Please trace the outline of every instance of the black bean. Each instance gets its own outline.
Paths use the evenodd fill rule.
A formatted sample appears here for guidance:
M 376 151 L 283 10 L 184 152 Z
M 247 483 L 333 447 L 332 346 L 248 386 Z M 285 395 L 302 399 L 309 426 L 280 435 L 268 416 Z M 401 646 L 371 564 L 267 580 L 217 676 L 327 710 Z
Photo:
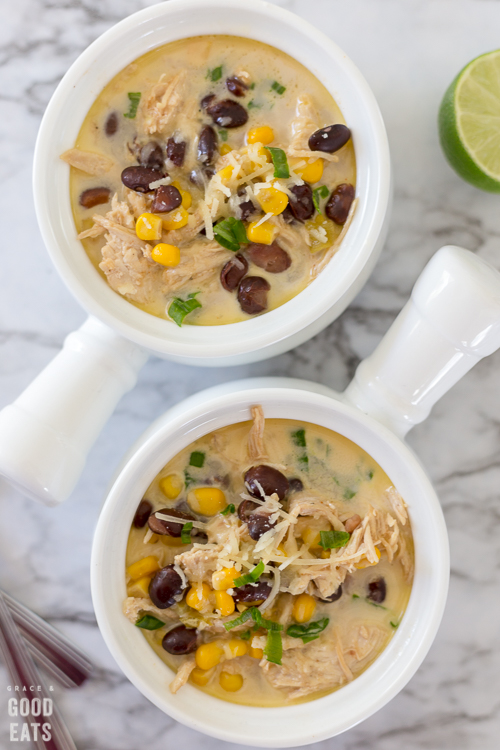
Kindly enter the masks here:
M 183 591 L 183 583 L 181 577 L 175 570 L 173 564 L 170 564 L 158 571 L 152 579 L 149 586 L 149 595 L 154 605 L 161 609 L 169 608 L 175 604 L 178 596 Z
M 384 578 L 381 577 L 372 581 L 368 584 L 369 593 L 367 595 L 367 599 L 369 599 L 375 603 L 380 604 L 385 600 L 386 596 L 386 583 Z
M 162 535 L 167 535 L 173 537 L 180 537 L 184 523 L 195 520 L 193 516 L 178 510 L 170 508 L 163 508 L 150 515 L 148 521 L 149 528 L 155 533 Z M 157 518 L 155 513 L 160 513 L 181 519 L 183 523 L 177 523 Z
M 231 76 L 226 79 L 226 87 L 234 96 L 241 97 L 245 96 L 248 86 L 241 79 L 236 76 Z
M 287 252 L 279 246 L 278 242 L 274 242 L 270 245 L 256 243 L 250 243 L 246 249 L 246 254 L 253 263 L 259 267 L 270 273 L 280 273 L 288 269 L 291 264 L 291 259 Z
M 152 212 L 157 213 L 169 212 L 179 207 L 182 202 L 182 197 L 180 192 L 174 185 L 162 185 L 156 189 L 153 201 L 151 207 Z
M 211 117 L 214 122 L 222 128 L 233 128 L 242 126 L 248 121 L 248 113 L 242 105 L 232 99 L 227 99 L 212 103 L 207 108 L 207 112 Z
M 260 490 L 261 487 L 267 497 L 276 493 L 280 501 L 283 501 L 289 489 L 289 483 L 287 478 L 278 470 L 272 467 L 265 465 L 259 465 L 249 469 L 245 474 L 244 480 L 250 495 L 256 498 L 263 499 Z
M 97 205 L 103 204 L 109 201 L 111 191 L 105 187 L 97 187 L 95 188 L 87 189 L 80 194 L 79 203 L 85 208 L 91 208 Z
M 193 530 L 192 541 L 194 543 L 200 543 L 198 544 L 206 543 L 208 540 L 208 536 L 205 532 L 198 529 L 194 529 L 196 530 Z
M 222 286 L 228 291 L 234 291 L 238 286 L 242 279 L 248 271 L 248 264 L 245 258 L 238 253 L 237 255 L 226 263 L 221 270 L 220 279 Z
M 241 281 L 238 290 L 238 299 L 241 309 L 248 314 L 257 314 L 267 309 L 267 294 L 270 289 L 270 285 L 264 278 L 256 276 L 248 276 Z
M 164 156 L 162 148 L 156 141 L 149 141 L 140 149 L 138 161 L 142 167 L 159 170 L 163 169 L 164 163 Z
M 295 218 L 294 215 L 291 210 L 290 205 L 290 201 L 281 215 L 286 224 L 290 224 L 295 222 Z
M 296 185 L 291 188 L 294 197 L 290 199 L 288 206 L 294 218 L 302 222 L 303 222 L 309 219 L 313 216 L 315 209 L 313 201 L 313 196 L 311 187 L 307 184 L 302 185 Z
M 214 129 L 210 125 L 205 125 L 201 130 L 198 142 L 197 158 L 203 164 L 208 165 L 212 163 L 214 154 L 217 146 L 217 136 Z
M 330 602 L 334 602 L 340 599 L 342 595 L 343 591 L 342 589 L 342 585 L 340 585 L 335 592 L 328 597 L 323 598 L 322 600 L 325 601 Z
M 265 533 L 276 526 L 276 521 L 271 521 L 270 518 L 271 514 L 264 512 L 255 512 L 248 517 L 247 524 L 249 534 L 252 539 L 256 541 Z
M 137 192 L 144 193 L 150 192 L 149 184 L 166 176 L 166 174 L 147 167 L 137 166 L 132 166 L 124 169 L 121 174 L 122 183 L 127 187 Z
M 250 500 L 246 499 L 241 502 L 237 510 L 238 516 L 242 522 L 247 522 L 248 519 L 251 513 L 259 507 L 257 503 L 255 503 Z
M 201 99 L 201 100 L 200 104 L 203 109 L 205 109 L 215 100 L 216 96 L 214 93 L 210 93 Z
M 308 142 L 310 150 L 332 153 L 337 151 L 348 142 L 351 136 L 351 131 L 344 124 L 335 124 L 320 129 L 314 132 L 310 137 Z
M 333 191 L 325 206 L 325 212 L 326 216 L 339 225 L 343 225 L 347 219 L 354 198 L 355 192 L 354 187 L 347 182 L 336 187 Z
M 300 492 L 304 489 L 303 482 L 298 478 L 294 477 L 294 478 L 289 479 L 289 492 Z
M 136 528 L 143 528 L 146 524 L 151 513 L 153 507 L 150 501 L 143 499 L 139 504 L 136 511 L 133 521 L 133 526 Z
M 240 213 L 240 217 L 242 221 L 248 221 L 249 219 L 257 210 L 255 206 L 251 200 L 247 200 L 239 204 Z
M 268 598 L 272 588 L 270 584 L 264 581 L 260 581 L 255 585 L 249 584 L 239 587 L 233 588 L 233 599 L 237 602 L 242 602 L 249 603 L 266 600 Z
M 118 117 L 116 112 L 111 112 L 108 117 L 105 124 L 105 132 L 108 137 L 113 136 L 117 132 L 118 128 Z
M 167 632 L 162 641 L 162 647 L 169 653 L 175 655 L 183 655 L 193 653 L 197 647 L 197 630 L 192 628 L 188 628 L 184 625 L 180 625 Z
M 167 157 L 175 166 L 180 167 L 183 165 L 185 156 L 186 145 L 187 145 L 185 141 L 177 141 L 173 138 L 169 138 L 167 142 Z

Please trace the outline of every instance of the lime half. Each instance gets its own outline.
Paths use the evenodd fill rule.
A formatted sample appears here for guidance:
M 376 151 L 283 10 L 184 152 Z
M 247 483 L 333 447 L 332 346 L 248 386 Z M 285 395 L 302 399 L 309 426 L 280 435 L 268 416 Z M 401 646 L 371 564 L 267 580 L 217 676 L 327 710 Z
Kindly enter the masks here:
M 452 168 L 464 179 L 478 188 L 492 192 L 500 192 L 500 49 L 475 58 L 458 74 L 444 95 L 439 112 L 439 132 L 442 148 Z

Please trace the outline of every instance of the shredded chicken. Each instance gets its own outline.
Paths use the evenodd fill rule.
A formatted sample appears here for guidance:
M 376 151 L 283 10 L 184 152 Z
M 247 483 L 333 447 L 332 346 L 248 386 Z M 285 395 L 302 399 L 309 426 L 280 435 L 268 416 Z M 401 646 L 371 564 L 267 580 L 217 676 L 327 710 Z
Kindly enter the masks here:
M 164 131 L 180 108 L 183 103 L 184 86 L 187 76 L 187 70 L 183 69 L 169 80 L 166 75 L 162 75 L 158 83 L 153 86 L 144 98 L 144 104 L 141 105 L 141 113 L 145 132 L 149 134 L 160 133 Z
M 310 150 L 308 142 L 309 138 L 319 127 L 315 117 L 315 110 L 312 102 L 308 94 L 302 92 L 297 99 L 296 110 L 296 116 L 291 123 L 291 130 L 292 136 L 288 150 L 288 155 L 299 158 L 321 158 L 328 161 L 337 162 L 339 157 L 335 154 L 330 154 L 325 152 L 321 152 Z
M 267 455 L 264 442 L 264 437 L 265 419 L 263 410 L 260 405 L 251 406 L 251 411 L 253 423 L 248 436 L 248 456 L 251 461 L 262 461 L 267 459 Z
M 223 545 L 220 544 L 208 549 L 200 547 L 197 545 L 190 550 L 175 556 L 175 564 L 180 566 L 190 581 L 195 583 L 211 581 L 212 573 L 217 570 L 219 557 L 223 549 Z
M 196 666 L 196 661 L 194 655 L 182 663 L 178 670 L 174 679 L 170 685 L 170 691 L 174 694 L 187 682 L 193 670 Z
M 148 612 L 153 614 L 163 621 L 177 619 L 177 614 L 169 609 L 160 609 L 154 605 L 150 598 L 128 597 L 123 601 L 123 613 L 134 625 L 138 618 L 139 612 Z
M 109 172 L 113 165 L 113 161 L 106 156 L 92 152 L 84 151 L 76 148 L 72 148 L 63 153 L 60 158 L 70 165 L 88 174 L 96 176 L 101 176 Z

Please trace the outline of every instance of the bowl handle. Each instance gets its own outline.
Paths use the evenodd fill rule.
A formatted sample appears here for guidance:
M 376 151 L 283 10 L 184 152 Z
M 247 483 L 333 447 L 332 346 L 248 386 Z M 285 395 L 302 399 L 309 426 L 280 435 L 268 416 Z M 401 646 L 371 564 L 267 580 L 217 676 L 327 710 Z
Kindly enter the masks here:
M 25 495 L 49 505 L 55 505 L 66 499 L 71 493 L 84 467 L 88 453 L 121 397 L 135 385 L 138 373 L 148 357 L 144 350 L 118 335 L 95 318 L 90 317 L 81 328 L 66 337 L 63 348 L 49 364 L 17 399 L 0 412 L 0 472 Z
M 500 348 L 500 273 L 489 264 L 468 251 L 456 246 L 445 246 L 434 255 L 415 284 L 410 299 L 373 353 L 358 366 L 354 379 L 344 393 L 345 400 L 376 418 L 402 437 L 416 424 L 426 419 L 435 403 L 466 373 L 481 359 Z

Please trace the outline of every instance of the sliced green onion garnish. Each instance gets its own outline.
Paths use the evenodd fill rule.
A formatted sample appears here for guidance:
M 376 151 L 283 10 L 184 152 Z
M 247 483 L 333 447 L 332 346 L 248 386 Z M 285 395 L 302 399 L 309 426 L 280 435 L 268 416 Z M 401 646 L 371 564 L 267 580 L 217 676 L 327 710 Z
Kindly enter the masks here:
M 129 106 L 129 111 L 126 113 L 124 113 L 124 116 L 130 119 L 134 119 L 136 116 L 139 104 L 141 97 L 141 92 L 128 92 L 127 95 L 130 103 Z
M 259 108 L 263 107 L 262 106 L 262 104 L 256 104 L 254 100 L 251 100 L 248 104 L 248 109 Z
M 316 209 L 318 213 L 322 213 L 320 205 L 320 200 L 328 197 L 329 191 L 326 185 L 321 185 L 313 190 L 313 202 Z
M 230 217 L 218 222 L 214 227 L 214 237 L 219 244 L 229 250 L 236 252 L 240 249 L 240 244 L 247 244 L 248 240 L 243 222 L 232 217 Z
M 286 634 L 294 638 L 301 638 L 305 644 L 317 638 L 325 629 L 329 623 L 329 618 L 326 617 L 310 623 L 306 625 L 293 624 L 288 627 Z
M 266 644 L 264 651 L 267 661 L 280 665 L 282 662 L 282 651 L 283 653 L 281 631 L 272 629 L 268 632 Z
M 223 66 L 221 65 L 211 70 L 209 68 L 207 75 L 207 79 L 208 79 L 214 82 L 219 81 L 222 76 L 222 70 Z
M 306 447 L 305 429 L 300 429 L 292 433 L 292 439 L 295 445 L 301 447 Z
M 240 587 L 250 583 L 256 583 L 264 571 L 265 566 L 262 559 L 250 572 L 234 580 L 234 587 Z
M 235 505 L 233 504 L 228 504 L 220 513 L 225 516 L 231 513 L 234 513 L 235 511 Z
M 253 618 L 253 610 L 256 609 L 252 607 L 246 610 L 240 615 L 232 620 L 223 624 L 226 630 L 230 630 L 233 628 L 243 624 L 249 620 Z
M 356 494 L 356 492 L 349 488 L 346 488 L 343 494 L 343 496 L 345 500 L 349 500 L 353 498 Z
M 394 629 L 397 629 L 399 626 L 399 622 L 393 622 L 391 619 L 390 624 Z
M 191 542 L 191 531 L 193 527 L 193 523 L 191 522 L 187 522 L 182 526 L 181 535 L 181 540 L 183 544 L 190 544 Z
M 191 453 L 189 461 L 189 465 L 199 468 L 203 467 L 205 459 L 205 453 L 197 451 Z
M 248 630 L 241 633 L 239 635 L 240 638 L 245 641 L 250 639 L 253 633 L 252 629 L 248 629 Z
M 320 545 L 324 550 L 339 548 L 345 546 L 348 542 L 350 538 L 350 534 L 348 532 L 334 530 L 330 531 L 320 531 L 320 536 L 321 538 Z
M 286 87 L 276 81 L 274 81 L 271 86 L 271 90 L 275 91 L 279 94 L 281 95 L 286 91 Z
M 164 626 L 166 623 L 153 616 L 148 614 L 146 614 L 136 621 L 135 625 L 140 628 L 148 630 L 156 630 Z
M 272 147 L 266 146 L 265 148 L 270 152 L 272 160 L 274 167 L 274 178 L 289 178 L 290 174 L 286 155 L 284 150 L 276 147 Z
M 267 630 L 276 630 L 280 631 L 284 628 L 282 625 L 273 621 L 263 618 L 260 610 L 256 607 L 251 607 L 244 611 L 241 615 L 230 621 L 224 624 L 225 629 L 229 630 L 248 621 L 249 619 L 253 619 L 256 626 L 261 627 Z
M 226 142 L 228 138 L 228 133 L 226 129 L 220 129 L 219 128 L 218 133 L 220 137 L 223 142 Z
M 187 295 L 189 297 L 185 300 L 175 297 L 169 307 L 168 314 L 173 321 L 180 327 L 181 327 L 185 317 L 196 308 L 201 308 L 202 306 L 200 302 L 195 299 L 195 297 L 199 292 Z

